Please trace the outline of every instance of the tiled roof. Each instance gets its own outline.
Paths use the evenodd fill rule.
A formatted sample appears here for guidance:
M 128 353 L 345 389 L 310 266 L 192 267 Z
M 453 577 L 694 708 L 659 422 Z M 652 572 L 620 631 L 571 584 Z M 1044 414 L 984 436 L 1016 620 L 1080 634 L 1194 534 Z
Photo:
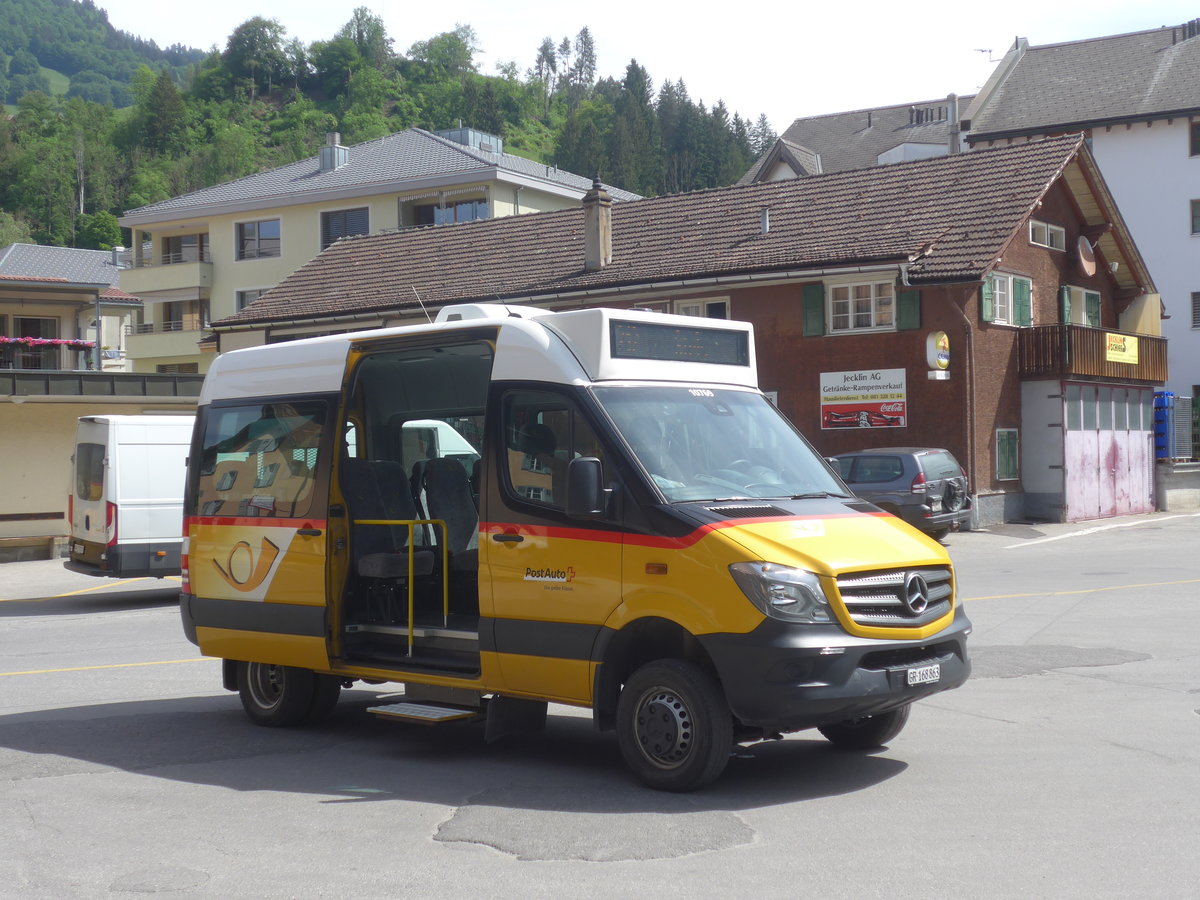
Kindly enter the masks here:
M 128 211 L 123 218 L 143 219 L 205 214 L 224 205 L 278 200 L 280 204 L 310 202 L 312 193 L 361 190 L 375 184 L 382 191 L 404 190 L 402 182 L 476 172 L 482 177 L 493 169 L 544 181 L 551 185 L 578 191 L 581 197 L 591 186 L 591 179 L 510 154 L 475 149 L 414 127 L 382 138 L 347 147 L 346 164 L 322 173 L 317 156 Z M 608 190 L 616 200 L 636 199 L 638 195 L 614 188 Z
M 0 249 L 0 275 L 28 281 L 43 280 L 60 280 L 75 284 L 95 285 L 100 284 L 117 285 L 119 271 L 112 263 L 111 251 L 89 250 L 15 243 Z
M 867 109 L 796 119 L 781 137 L 819 155 L 821 172 L 831 173 L 877 165 L 879 155 L 903 143 L 948 144 L 950 116 L 947 97 L 935 100 Z M 968 95 L 958 98 L 959 112 L 963 111 L 974 97 Z
M 971 123 L 973 140 L 991 135 L 1038 132 L 1055 127 L 1076 129 L 1090 124 L 1123 119 L 1151 118 L 1171 113 L 1200 111 L 1200 36 L 1183 39 L 1184 31 L 1174 27 L 1028 48 Z
M 382 312 L 420 313 L 419 297 L 428 310 L 449 303 L 533 298 L 544 302 L 556 296 L 676 284 L 719 284 L 718 279 L 816 268 L 914 260 L 908 272 L 914 283 L 978 279 L 988 270 L 1046 190 L 1083 147 L 1079 135 L 945 157 L 839 173 L 638 200 L 612 206 L 613 263 L 596 272 L 584 272 L 583 210 L 574 209 L 347 238 L 334 244 L 244 310 L 217 323 L 219 327 Z M 760 231 L 762 209 L 770 209 L 768 233 Z

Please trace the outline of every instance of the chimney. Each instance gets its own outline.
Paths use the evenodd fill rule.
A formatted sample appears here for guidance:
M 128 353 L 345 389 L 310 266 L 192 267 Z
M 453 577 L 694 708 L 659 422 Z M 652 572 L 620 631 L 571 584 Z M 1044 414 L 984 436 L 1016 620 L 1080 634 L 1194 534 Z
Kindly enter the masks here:
M 603 188 L 597 175 L 594 179 L 592 187 L 584 196 L 582 200 L 584 215 L 585 271 L 594 272 L 610 264 L 612 260 L 611 198 Z
M 953 155 L 960 152 L 961 147 L 958 96 L 952 92 L 947 98 L 948 142 L 948 154 Z
M 325 173 L 330 172 L 346 164 L 348 160 L 348 149 L 340 144 L 340 133 L 332 132 L 326 134 L 326 144 L 321 148 L 319 156 L 320 172 Z

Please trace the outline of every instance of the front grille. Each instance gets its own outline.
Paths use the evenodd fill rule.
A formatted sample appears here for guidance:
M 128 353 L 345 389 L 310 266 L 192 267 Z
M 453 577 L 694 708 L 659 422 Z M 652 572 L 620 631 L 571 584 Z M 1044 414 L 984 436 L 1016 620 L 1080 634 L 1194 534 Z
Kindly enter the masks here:
M 936 620 L 950 611 L 953 599 L 953 590 L 950 570 L 945 567 L 923 567 L 911 569 L 900 569 L 848 574 L 839 577 L 837 581 L 840 597 L 850 617 L 856 624 L 873 627 L 917 628 Z

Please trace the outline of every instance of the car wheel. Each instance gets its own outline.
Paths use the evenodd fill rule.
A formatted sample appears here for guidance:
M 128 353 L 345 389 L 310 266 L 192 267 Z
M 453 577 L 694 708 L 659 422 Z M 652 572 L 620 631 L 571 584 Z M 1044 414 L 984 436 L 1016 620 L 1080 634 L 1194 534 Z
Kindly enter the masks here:
M 852 750 L 874 749 L 885 745 L 899 734 L 908 720 L 911 704 L 907 704 L 894 710 L 874 716 L 868 716 L 830 724 L 818 727 L 818 731 L 839 749 Z
M 938 528 L 933 530 L 929 533 L 932 538 L 940 542 L 944 540 L 952 530 L 947 527 L 945 528 Z
M 725 768 L 733 748 L 732 716 L 719 684 L 712 675 L 691 662 L 675 659 L 664 659 L 644 665 L 633 673 L 624 685 L 618 701 L 617 716 L 618 743 L 625 762 L 637 777 L 650 787 L 666 791 L 682 792 L 698 788 L 715 780 Z
M 253 662 L 240 662 L 238 668 L 239 695 L 244 709 L 251 720 L 259 725 L 270 727 L 283 727 L 295 725 L 308 721 L 318 694 L 317 675 L 308 669 Z M 325 713 L 332 708 L 328 688 L 324 688 Z M 333 693 L 333 702 L 337 700 L 337 693 Z M 334 687 L 340 690 L 340 686 L 335 682 Z

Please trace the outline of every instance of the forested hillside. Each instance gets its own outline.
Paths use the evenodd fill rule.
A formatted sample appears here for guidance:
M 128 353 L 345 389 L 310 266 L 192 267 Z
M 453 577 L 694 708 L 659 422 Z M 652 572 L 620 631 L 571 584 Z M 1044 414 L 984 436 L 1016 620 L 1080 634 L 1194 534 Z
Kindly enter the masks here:
M 0 246 L 16 240 L 80 247 L 104 247 L 122 242 L 115 216 L 126 210 L 315 154 L 329 131 L 339 131 L 349 145 L 415 126 L 434 130 L 462 124 L 503 136 L 505 149 L 646 195 L 726 185 L 736 180 L 775 136 L 764 116 L 751 123 L 719 102 L 710 108 L 691 99 L 683 82 L 666 82 L 656 88 L 647 69 L 631 60 L 621 79 L 597 78 L 598 50 L 585 26 L 573 37 L 533 39 L 526 70 L 514 61 L 489 74 L 479 72 L 477 37 L 468 25 L 418 42 L 399 54 L 381 19 L 360 6 L 335 35 L 307 46 L 289 36 L 279 21 L 253 17 L 235 28 L 222 51 L 192 59 L 195 51 L 173 46 L 151 61 L 135 62 L 126 82 L 118 79 L 134 53 L 158 52 L 155 46 L 112 30 L 103 12 L 86 0 L 5 0 L 5 8 L 72 9 L 76 15 L 60 27 L 43 29 L 0 61 L 9 83 L 36 64 L 72 75 L 71 97 L 50 96 L 40 84 L 20 94 L 15 115 L 0 121 Z M 111 82 L 107 99 L 76 88 L 82 73 L 95 73 Z M 108 36 L 103 52 L 74 28 Z M 131 105 L 121 109 L 114 84 L 126 86 Z

